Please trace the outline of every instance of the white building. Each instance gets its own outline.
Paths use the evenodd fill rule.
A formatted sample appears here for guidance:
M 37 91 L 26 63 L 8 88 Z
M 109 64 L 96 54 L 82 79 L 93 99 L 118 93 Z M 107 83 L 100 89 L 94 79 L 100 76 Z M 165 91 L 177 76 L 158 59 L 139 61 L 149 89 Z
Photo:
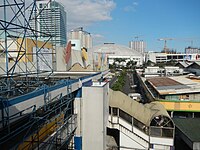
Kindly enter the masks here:
M 129 48 L 130 48 L 137 51 L 142 54 L 144 54 L 146 47 L 146 43 L 145 42 L 141 40 L 142 41 L 130 41 L 129 44 Z
M 179 61 L 186 61 L 184 60 L 192 61 L 196 61 L 200 59 L 198 54 L 196 53 L 188 54 L 182 53 L 178 53 L 174 54 L 168 53 L 152 52 L 147 52 L 146 55 L 146 61 L 150 60 L 151 61 L 155 63 L 163 62 L 167 62 L 172 60 Z
M 94 59 L 89 62 L 94 62 L 93 66 L 94 65 L 102 66 L 103 63 L 104 65 L 106 61 L 109 64 L 113 64 L 116 58 L 121 58 L 125 60 L 126 61 L 122 64 L 125 65 L 126 65 L 127 62 L 131 60 L 135 62 L 136 62 L 136 66 L 141 66 L 143 63 L 143 55 L 138 52 L 127 47 L 120 45 L 119 45 L 112 43 L 105 43 L 102 45 L 96 46 L 89 50 L 93 53 L 93 57 L 90 57 L 90 59 Z
M 198 48 L 191 47 L 187 47 L 186 49 L 185 47 L 185 53 L 188 54 L 198 53 L 199 54 L 200 53 L 200 49 Z
M 92 38 L 90 33 L 86 31 L 83 30 L 83 27 L 79 27 L 81 28 L 74 29 L 70 31 L 69 35 L 68 39 L 69 37 L 69 39 L 72 43 L 73 44 L 77 44 L 81 47 L 80 48 L 84 47 L 87 48 L 87 49 L 92 47 Z

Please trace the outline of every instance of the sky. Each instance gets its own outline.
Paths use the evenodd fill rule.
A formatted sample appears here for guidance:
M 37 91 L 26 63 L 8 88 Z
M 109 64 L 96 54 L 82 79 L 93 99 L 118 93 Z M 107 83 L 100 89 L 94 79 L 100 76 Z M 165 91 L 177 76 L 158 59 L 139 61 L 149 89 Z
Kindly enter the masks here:
M 167 47 L 171 49 L 177 50 L 179 52 L 184 52 L 184 48 L 189 46 L 198 47 L 200 48 L 200 0 L 55 0 L 61 2 L 64 6 L 67 13 L 67 30 L 69 31 L 79 27 L 83 27 L 85 31 L 91 33 L 93 40 L 93 44 L 96 45 L 102 44 L 108 42 L 110 42 L 122 45 L 128 46 L 129 41 L 140 40 L 144 40 L 147 44 L 147 51 L 161 51 L 164 46 L 164 41 L 159 41 L 158 39 L 168 38 L 172 38 L 174 40 L 167 40 Z M 26 0 L 31 2 L 34 0 Z M 0 8 L 0 12 L 2 11 Z
M 74 28 L 81 27 L 92 35 L 94 45 L 98 45 L 107 42 L 111 42 L 122 45 L 128 46 L 128 42 L 134 40 L 142 40 L 146 42 L 148 51 L 159 51 L 163 49 L 164 45 L 164 41 L 160 41 L 157 39 L 166 38 L 171 38 L 174 40 L 167 40 L 167 47 L 171 48 L 180 52 L 183 52 L 185 47 L 189 46 L 200 47 L 200 0 L 73 0 L 75 1 L 67 0 L 57 0 L 64 4 L 67 14 L 67 25 L 68 31 Z

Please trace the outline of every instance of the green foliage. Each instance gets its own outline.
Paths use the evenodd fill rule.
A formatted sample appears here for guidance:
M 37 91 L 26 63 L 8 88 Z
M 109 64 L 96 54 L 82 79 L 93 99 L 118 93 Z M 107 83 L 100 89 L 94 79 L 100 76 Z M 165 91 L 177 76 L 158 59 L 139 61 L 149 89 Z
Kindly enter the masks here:
M 150 60 L 149 60 L 143 64 L 143 66 L 144 68 L 148 66 L 155 66 L 157 64 L 155 63 Z
M 124 84 L 125 86 L 125 80 L 126 72 L 124 69 L 117 78 L 117 80 L 113 86 L 112 89 L 115 91 L 122 91 Z
M 164 68 L 166 66 L 176 66 L 174 65 L 178 62 L 175 60 L 169 60 L 171 61 L 157 63 L 156 65 L 162 68 Z
M 131 59 L 128 63 L 127 61 L 126 67 L 129 69 L 134 69 L 136 64 L 138 63 L 132 60 Z

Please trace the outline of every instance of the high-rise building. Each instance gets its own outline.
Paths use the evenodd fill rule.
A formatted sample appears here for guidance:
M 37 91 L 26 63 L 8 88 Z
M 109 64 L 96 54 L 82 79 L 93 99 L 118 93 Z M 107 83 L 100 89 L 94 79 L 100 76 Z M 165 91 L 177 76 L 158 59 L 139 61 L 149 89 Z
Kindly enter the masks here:
M 142 41 L 130 41 L 129 44 L 129 48 L 133 49 L 137 51 L 142 54 L 144 54 L 146 47 L 146 43 L 145 42 L 141 40 Z
M 91 34 L 86 31 L 83 30 L 83 27 L 79 27 L 81 28 L 77 28 L 72 30 L 71 31 L 69 34 L 69 40 L 71 40 L 73 44 L 73 40 L 76 44 L 78 42 L 80 46 L 80 47 L 84 47 L 87 48 L 87 49 L 92 47 L 92 39 Z
M 66 12 L 63 5 L 62 4 L 55 1 L 50 1 L 52 2 L 46 1 L 37 1 L 37 15 L 36 15 L 33 13 L 32 21 L 30 23 L 31 27 L 35 30 L 40 32 L 36 32 L 40 38 L 49 38 L 49 34 L 52 37 L 51 40 L 55 45 L 61 46 L 65 46 L 67 41 L 66 19 Z

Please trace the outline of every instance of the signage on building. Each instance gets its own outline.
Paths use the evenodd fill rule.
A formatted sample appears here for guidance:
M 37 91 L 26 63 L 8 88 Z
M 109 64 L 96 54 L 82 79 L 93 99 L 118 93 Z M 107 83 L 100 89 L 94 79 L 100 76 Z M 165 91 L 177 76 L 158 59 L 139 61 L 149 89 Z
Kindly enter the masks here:
M 198 53 L 196 56 L 196 60 L 200 60 L 200 55 Z

